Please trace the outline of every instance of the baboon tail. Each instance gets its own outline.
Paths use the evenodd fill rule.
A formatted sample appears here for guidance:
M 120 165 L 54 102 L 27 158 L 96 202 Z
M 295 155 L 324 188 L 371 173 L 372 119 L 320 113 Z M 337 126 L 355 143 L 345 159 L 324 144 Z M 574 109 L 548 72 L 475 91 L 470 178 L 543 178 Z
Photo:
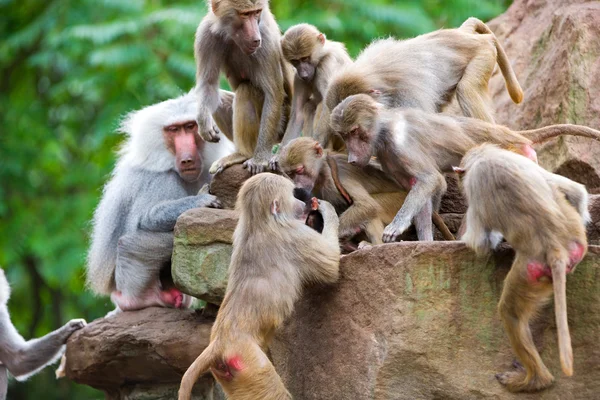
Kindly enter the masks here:
M 216 357 L 215 350 L 215 343 L 213 340 L 209 345 L 196 359 L 190 366 L 185 373 L 182 379 L 178 395 L 178 400 L 190 400 L 193 387 L 196 382 L 201 375 L 208 370 L 210 366 L 214 361 Z
M 494 34 L 486 24 L 477 18 L 471 17 L 462 24 L 460 29 L 474 32 L 480 34 L 490 34 L 493 38 L 497 53 L 497 62 L 499 66 L 506 83 L 506 86 L 510 96 L 514 103 L 518 104 L 522 102 L 524 95 L 521 87 L 515 75 L 509 60 L 502 46 Z
M 456 240 L 456 239 L 447 226 L 444 221 L 438 213 L 434 211 L 432 214 L 432 220 L 434 225 L 439 229 L 443 236 L 445 240 L 450 241 Z
M 529 139 L 534 143 L 541 143 L 550 139 L 563 135 L 570 135 L 591 138 L 600 141 L 600 131 L 585 126 L 570 124 L 558 124 L 536 129 L 517 132 Z
M 553 283 L 555 310 L 555 314 L 557 329 L 561 367 L 565 375 L 572 376 L 573 372 L 573 358 L 570 334 L 568 325 L 566 299 L 566 262 L 560 261 L 551 265 Z

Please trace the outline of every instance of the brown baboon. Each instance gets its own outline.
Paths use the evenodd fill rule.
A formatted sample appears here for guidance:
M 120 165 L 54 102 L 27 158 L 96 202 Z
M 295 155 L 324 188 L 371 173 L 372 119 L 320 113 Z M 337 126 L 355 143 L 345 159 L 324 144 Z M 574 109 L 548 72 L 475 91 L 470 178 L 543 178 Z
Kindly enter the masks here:
M 344 44 L 326 39 L 325 35 L 309 24 L 299 24 L 288 29 L 283 36 L 281 45 L 284 58 L 293 65 L 296 71 L 294 82 L 294 92 L 292 100 L 292 107 L 290 119 L 282 142 L 282 146 L 300 135 L 314 137 L 324 148 L 333 137 L 330 133 L 329 124 L 330 111 L 323 108 L 326 91 L 332 76 L 345 66 L 351 64 L 352 60 L 348 54 Z
M 505 281 L 499 309 L 512 346 L 523 367 L 497 375 L 498 380 L 511 391 L 535 391 L 550 386 L 554 379 L 542 361 L 532 339 L 529 322 L 554 291 L 555 312 L 561 365 L 564 373 L 570 377 L 573 372 L 573 358 L 567 318 L 566 299 L 566 274 L 572 272 L 588 250 L 584 224 L 590 219 L 587 209 L 587 193 L 584 186 L 544 170 L 531 160 L 488 143 L 468 151 L 459 169 L 468 205 L 465 234 L 463 238 L 467 245 L 480 253 L 493 248 L 503 236 L 512 245 L 516 252 L 515 260 Z
M 333 78 L 326 95 L 326 105 L 331 111 L 346 97 L 356 94 L 368 94 L 375 97 L 387 107 L 404 107 L 417 108 L 431 113 L 443 111 L 455 96 L 464 115 L 494 123 L 488 88 L 488 83 L 497 62 L 506 80 L 507 88 L 514 102 L 521 103 L 523 95 L 506 55 L 496 37 L 482 21 L 471 17 L 460 28 L 440 30 L 411 39 L 399 41 L 391 38 L 374 42 L 362 51 L 354 63 Z
M 305 225 L 305 203 L 295 198 L 293 194 L 294 187 L 291 181 L 283 177 L 269 173 L 255 176 L 245 182 L 238 195 L 236 207 L 240 212 L 240 218 L 234 234 L 233 248 L 226 294 L 212 329 L 210 344 L 190 367 L 184 375 L 179 393 L 179 400 L 189 400 L 193 385 L 200 375 L 209 369 L 231 399 L 240 400 L 264 399 L 269 400 L 289 399 L 290 396 L 265 353 L 274 332 L 291 313 L 304 283 L 333 283 L 337 281 L 339 264 L 338 221 L 334 207 L 322 200 L 317 207 L 323 216 L 324 224 L 322 235 Z
M 489 142 L 520 153 L 532 159 L 537 158 L 531 145 L 564 134 L 590 137 L 600 140 L 600 132 L 587 127 L 567 124 L 551 126 L 534 130 L 515 132 L 503 126 L 471 118 L 429 113 L 416 109 L 388 109 L 368 95 L 360 94 L 348 97 L 332 111 L 331 126 L 344 140 L 348 151 L 348 162 L 361 167 L 367 166 L 372 156 L 376 156 L 384 171 L 406 190 L 410 190 L 401 208 L 392 222 L 384 229 L 383 242 L 392 242 L 414 222 L 420 235 L 419 240 L 432 240 L 432 212 L 436 210 L 446 189 L 444 174 L 452 172 L 452 167 L 459 164 L 465 153 L 478 144 Z
M 219 140 L 220 130 L 214 122 L 214 114 L 221 102 L 218 90 L 219 76 L 222 70 L 235 93 L 233 105 L 233 138 L 237 152 L 214 163 L 210 171 L 216 173 L 231 165 L 243 162 L 252 174 L 262 172 L 270 160 L 272 146 L 278 142 L 284 131 L 289 108 L 292 72 L 281 53 L 279 28 L 269 9 L 267 0 L 211 0 L 208 13 L 197 28 L 195 46 L 197 94 L 199 100 L 198 117 L 199 132 L 204 140 L 215 142 Z

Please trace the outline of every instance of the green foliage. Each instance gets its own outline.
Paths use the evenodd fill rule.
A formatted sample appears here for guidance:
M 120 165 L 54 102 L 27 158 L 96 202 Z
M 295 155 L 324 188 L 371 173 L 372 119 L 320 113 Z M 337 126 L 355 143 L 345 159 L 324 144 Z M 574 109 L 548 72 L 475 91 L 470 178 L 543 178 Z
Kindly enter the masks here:
M 84 287 L 84 265 L 92 214 L 100 196 L 102 186 L 114 165 L 114 151 L 121 139 L 115 132 L 120 119 L 128 111 L 181 94 L 193 86 L 195 73 L 192 45 L 196 27 L 206 11 L 204 1 L 128 0 L 1 0 L 0 41 L 0 111 L 3 130 L 0 139 L 0 261 L 13 286 L 13 295 L 9 304 L 16 327 L 25 337 L 40 336 L 71 318 L 84 317 L 89 321 L 102 316 L 112 308 L 109 300 L 94 298 Z M 506 0 L 403 1 L 385 0 L 272 1 L 271 7 L 283 30 L 298 22 L 313 23 L 334 40 L 345 42 L 354 57 L 371 39 L 386 36 L 409 37 L 442 27 L 456 27 L 471 15 L 487 20 L 501 13 L 509 4 Z M 50 369 L 25 383 L 10 382 L 9 399 L 80 399 L 103 398 L 101 393 L 65 380 L 55 382 Z

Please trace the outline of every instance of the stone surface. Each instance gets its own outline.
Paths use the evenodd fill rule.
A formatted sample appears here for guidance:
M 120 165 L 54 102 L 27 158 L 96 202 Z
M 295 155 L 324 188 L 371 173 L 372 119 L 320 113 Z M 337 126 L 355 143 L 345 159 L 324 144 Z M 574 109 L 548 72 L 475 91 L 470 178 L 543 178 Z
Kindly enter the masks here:
M 447 190 L 442 199 L 440 204 L 439 213 L 442 214 L 448 213 L 459 214 L 464 214 L 467 209 L 467 205 L 465 197 L 463 195 L 459 186 L 457 177 L 453 174 L 446 175 Z
M 553 387 L 538 394 L 510 394 L 496 382 L 493 375 L 511 367 L 513 356 L 496 309 L 504 278 L 509 268 L 512 254 L 506 249 L 492 256 L 478 258 L 461 243 L 443 242 L 406 242 L 374 247 L 356 252 L 342 258 L 340 283 L 334 286 L 308 289 L 296 307 L 295 312 L 278 335 L 270 350 L 277 369 L 294 398 L 306 400 L 377 399 L 594 399 L 600 392 L 600 349 L 597 344 L 600 327 L 600 248 L 594 247 L 568 280 L 568 308 L 574 355 L 575 374 L 570 379 L 561 375 L 552 306 L 545 309 L 534 329 L 543 359 L 558 380 Z
M 237 194 L 242 185 L 252 175 L 240 164 L 234 165 L 215 175 L 212 180 L 210 187 L 210 193 L 218 197 L 225 209 L 234 209 L 236 200 Z
M 600 127 L 600 2 L 576 0 L 516 0 L 506 13 L 488 23 L 503 45 L 524 91 L 524 102 L 517 106 L 510 100 L 501 74 L 497 71 L 489 84 L 496 109 L 497 122 L 515 129 L 532 129 L 558 123 L 575 123 L 589 126 L 596 129 Z M 600 187 L 600 142 L 585 138 L 563 137 L 537 147 L 540 164 L 550 170 L 559 173 L 584 184 L 591 190 Z
M 180 216 L 175 227 L 174 249 L 172 259 L 172 276 L 177 287 L 185 293 L 214 304 L 220 304 L 225 293 L 227 278 L 227 272 L 230 261 L 232 249 L 231 245 L 233 233 L 238 219 L 237 211 L 202 208 L 189 210 Z
M 68 341 L 66 353 L 67 357 L 66 372 L 67 377 L 76 382 L 104 390 L 114 399 L 124 399 L 162 399 L 157 393 L 155 397 L 134 397 L 140 390 L 136 385 L 155 385 L 158 393 L 170 386 L 177 387 L 184 372 L 202 350 L 208 345 L 213 319 L 209 319 L 192 310 L 178 310 L 162 308 L 149 308 L 134 312 L 124 312 L 112 317 L 95 320 L 83 329 L 74 333 Z M 198 399 L 206 397 L 212 390 L 212 383 L 209 378 L 204 385 L 198 385 Z

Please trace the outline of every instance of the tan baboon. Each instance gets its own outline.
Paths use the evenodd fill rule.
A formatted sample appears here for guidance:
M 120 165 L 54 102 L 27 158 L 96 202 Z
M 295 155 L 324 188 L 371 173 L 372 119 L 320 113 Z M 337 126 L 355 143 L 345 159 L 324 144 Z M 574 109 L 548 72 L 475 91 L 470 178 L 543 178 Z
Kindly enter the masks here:
M 331 126 L 344 140 L 348 151 L 348 162 L 361 167 L 368 166 L 372 156 L 376 156 L 386 174 L 409 192 L 401 208 L 392 222 L 384 229 L 383 242 L 392 242 L 409 227 L 414 220 L 420 240 L 433 240 L 431 223 L 433 211 L 437 209 L 442 196 L 447 189 L 444 174 L 452 172 L 452 167 L 459 164 L 465 153 L 478 144 L 489 142 L 520 153 L 535 160 L 536 155 L 531 145 L 564 134 L 590 137 L 600 140 L 600 132 L 587 127 L 567 124 L 550 126 L 534 130 L 515 132 L 503 126 L 471 118 L 429 113 L 416 109 L 388 109 L 368 95 L 359 94 L 348 97 L 332 111 Z
M 233 252 L 229 269 L 229 279 L 225 296 L 212 329 L 210 344 L 195 361 L 184 375 L 179 393 L 179 400 L 189 400 L 192 388 L 198 377 L 209 369 L 231 399 L 238 400 L 250 400 L 261 399 L 270 400 L 289 399 L 290 396 L 265 352 L 275 331 L 291 313 L 304 283 L 333 283 L 337 282 L 340 253 L 338 239 L 338 220 L 333 206 L 322 200 L 317 207 L 323 217 L 324 223 L 322 235 L 305 224 L 306 216 L 304 203 L 293 196 L 294 185 L 291 181 L 281 176 L 265 173 L 253 177 L 245 182 L 238 195 L 236 207 L 240 213 L 240 218 L 234 234 Z
M 405 107 L 416 108 L 432 113 L 442 111 L 455 97 L 464 115 L 490 122 L 494 122 L 488 87 L 488 83 L 497 62 L 505 78 L 508 91 L 515 103 L 520 103 L 523 97 L 523 93 L 503 49 L 495 36 L 484 23 L 477 19 L 471 17 L 459 29 L 445 29 L 422 35 L 415 38 L 401 41 L 392 38 L 376 41 L 363 50 L 354 63 L 333 78 L 329 86 L 326 96 L 327 107 L 332 110 L 347 97 L 356 94 L 370 94 L 387 107 Z
M 529 321 L 548 300 L 553 292 L 561 364 L 564 373 L 570 377 L 573 372 L 573 358 L 567 318 L 566 297 L 566 274 L 572 272 L 588 250 L 584 224 L 590 219 L 587 207 L 587 193 L 584 186 L 544 170 L 531 160 L 488 143 L 468 151 L 457 171 L 461 175 L 465 194 L 468 202 L 464 240 L 468 246 L 480 253 L 493 249 L 503 236 L 516 250 L 515 260 L 505 281 L 499 309 L 512 346 L 523 367 L 497 375 L 498 380 L 511 391 L 535 391 L 550 386 L 554 379 L 550 372 L 543 363 L 533 341 L 529 325 Z
M 219 76 L 221 71 L 225 74 L 235 94 L 233 105 L 233 139 L 237 152 L 215 162 L 210 171 L 216 173 L 231 165 L 243 162 L 252 174 L 262 172 L 270 160 L 272 146 L 278 143 L 284 131 L 289 109 L 292 72 L 281 53 L 279 28 L 269 9 L 267 0 L 211 0 L 209 11 L 198 27 L 196 34 L 195 46 L 197 94 L 199 100 L 198 117 L 199 133 L 205 141 L 215 142 L 219 140 L 220 131 L 215 122 L 218 118 L 214 115 L 221 101 L 218 90 Z

